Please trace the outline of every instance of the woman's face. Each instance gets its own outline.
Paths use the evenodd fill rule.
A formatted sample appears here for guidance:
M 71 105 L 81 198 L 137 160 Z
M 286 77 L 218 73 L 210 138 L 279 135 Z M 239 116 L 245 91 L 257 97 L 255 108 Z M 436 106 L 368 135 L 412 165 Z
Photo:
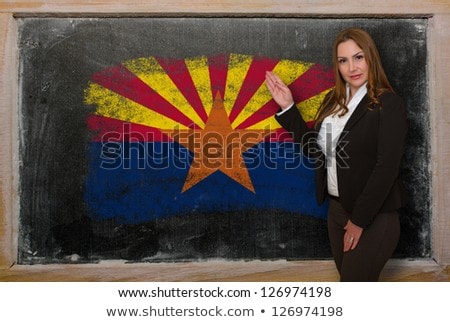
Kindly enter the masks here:
M 368 80 L 369 70 L 368 65 L 366 61 L 364 51 L 351 39 L 346 41 L 339 44 L 337 48 L 337 62 L 339 71 L 344 80 L 350 85 L 351 95 L 353 96 L 360 87 Z

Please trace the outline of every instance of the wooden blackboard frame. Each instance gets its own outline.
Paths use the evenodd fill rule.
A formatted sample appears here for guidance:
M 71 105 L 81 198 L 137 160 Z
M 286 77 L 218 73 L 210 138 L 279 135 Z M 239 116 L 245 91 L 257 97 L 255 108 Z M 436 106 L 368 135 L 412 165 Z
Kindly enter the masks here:
M 200 1 L 194 1 L 188 4 L 178 1 L 168 1 L 163 4 L 155 0 L 137 4 L 133 1 L 99 1 L 87 4 L 77 1 L 30 1 L 12 2 L 0 4 L 0 108 L 1 112 L 0 125 L 0 135 L 3 143 L 0 148 L 0 244 L 0 269 L 14 265 L 17 253 L 19 200 L 18 177 L 18 102 L 19 90 L 18 86 L 17 27 L 15 17 L 22 16 L 140 16 L 200 15 L 207 16 L 227 15 L 246 16 L 303 16 L 321 17 L 326 16 L 349 17 L 380 17 L 388 15 L 402 17 L 429 17 L 428 44 L 429 51 L 428 64 L 431 135 L 432 209 L 432 259 L 441 264 L 450 264 L 450 236 L 447 231 L 450 226 L 450 218 L 447 214 L 447 200 L 450 200 L 450 190 L 446 183 L 450 170 L 446 157 L 450 152 L 448 129 L 447 125 L 450 120 L 450 114 L 446 108 L 450 93 L 448 89 L 450 71 L 447 63 L 450 44 L 450 7 L 439 1 L 400 1 L 396 3 L 389 1 L 380 1 L 375 8 L 367 1 L 349 5 L 335 4 L 331 1 L 284 1 L 286 2 L 253 0 L 244 3 L 236 1 L 211 1 L 207 3 Z

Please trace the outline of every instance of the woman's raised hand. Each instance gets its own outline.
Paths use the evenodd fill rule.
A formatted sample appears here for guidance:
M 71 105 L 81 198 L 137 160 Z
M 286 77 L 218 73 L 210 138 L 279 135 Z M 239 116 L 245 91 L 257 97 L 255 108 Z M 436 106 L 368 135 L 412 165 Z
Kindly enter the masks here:
M 283 110 L 289 107 L 294 104 L 293 96 L 290 90 L 278 76 L 271 71 L 266 71 L 266 84 L 270 93 L 275 101 Z

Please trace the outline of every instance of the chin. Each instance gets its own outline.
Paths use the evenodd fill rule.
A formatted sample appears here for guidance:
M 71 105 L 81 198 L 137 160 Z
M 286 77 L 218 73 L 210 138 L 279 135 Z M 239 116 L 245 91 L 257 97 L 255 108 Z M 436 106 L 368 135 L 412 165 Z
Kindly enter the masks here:
M 351 80 L 348 82 L 351 87 L 359 89 L 359 88 L 365 84 L 367 80 L 361 80 L 355 81 Z

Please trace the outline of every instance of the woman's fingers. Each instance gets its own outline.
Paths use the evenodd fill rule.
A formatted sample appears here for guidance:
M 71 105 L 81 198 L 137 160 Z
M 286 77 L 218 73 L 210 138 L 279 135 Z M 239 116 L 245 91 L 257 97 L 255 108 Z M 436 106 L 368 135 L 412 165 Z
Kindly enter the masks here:
M 274 99 L 281 108 L 287 108 L 293 104 L 293 100 L 292 95 L 290 90 L 278 76 L 270 71 L 266 71 L 266 83 L 269 91 Z
M 271 71 L 267 71 L 266 74 L 266 76 L 270 79 L 275 83 L 277 83 L 277 82 L 281 84 L 284 84 L 282 80 L 274 73 Z
M 363 232 L 363 228 L 360 227 L 354 224 L 349 220 L 344 228 L 345 232 L 346 231 L 344 235 L 343 246 L 343 251 L 346 252 L 350 250 L 354 250 L 357 246 Z
M 266 72 L 266 83 L 268 87 L 268 88 L 272 95 L 273 95 L 275 90 L 276 90 L 277 85 L 277 81 L 274 74 L 271 72 Z

